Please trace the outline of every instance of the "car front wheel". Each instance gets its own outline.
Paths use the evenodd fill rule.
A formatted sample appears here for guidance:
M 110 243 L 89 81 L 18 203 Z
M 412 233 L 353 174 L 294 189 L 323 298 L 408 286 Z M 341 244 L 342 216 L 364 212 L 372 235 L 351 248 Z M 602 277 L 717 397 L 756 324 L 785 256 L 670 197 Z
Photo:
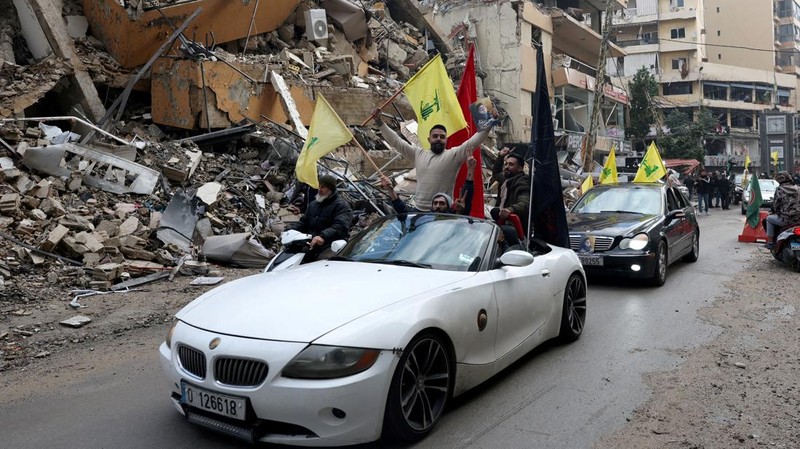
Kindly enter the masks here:
M 665 242 L 663 240 L 659 242 L 657 251 L 655 255 L 655 265 L 653 275 L 651 279 L 651 284 L 655 286 L 662 286 L 665 284 L 667 275 L 667 250 Z
M 567 282 L 565 289 L 562 314 L 559 335 L 558 339 L 564 342 L 571 342 L 577 340 L 581 335 L 585 324 L 586 314 L 586 285 L 582 276 L 578 274 L 573 274 Z
M 393 376 L 387 400 L 384 424 L 384 434 L 391 439 L 411 442 L 420 440 L 432 430 L 440 419 L 451 394 L 453 377 L 453 364 L 448 350 L 442 339 L 434 333 L 422 333 L 413 339 L 404 351 Z

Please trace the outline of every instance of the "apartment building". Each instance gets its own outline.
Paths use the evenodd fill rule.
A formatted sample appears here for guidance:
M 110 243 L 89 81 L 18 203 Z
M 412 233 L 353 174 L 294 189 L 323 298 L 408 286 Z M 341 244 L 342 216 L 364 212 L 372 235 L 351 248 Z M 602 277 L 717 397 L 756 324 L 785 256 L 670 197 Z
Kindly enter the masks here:
M 433 19 L 446 34 L 467 27 L 477 49 L 477 70 L 480 76 L 479 95 L 490 95 L 501 102 L 509 117 L 506 125 L 497 130 L 502 142 L 531 142 L 531 107 L 537 83 L 535 43 L 541 43 L 544 54 L 559 150 L 573 153 L 579 150 L 584 136 L 588 130 L 596 85 L 598 58 L 600 54 L 602 17 L 606 7 L 606 0 L 540 0 L 535 2 L 527 1 L 496 2 L 476 1 L 450 2 L 446 8 L 439 8 Z M 607 153 L 614 144 L 623 151 L 631 146 L 624 138 L 624 109 L 629 100 L 621 85 L 606 84 L 601 105 L 601 118 L 595 150 L 597 154 Z M 609 50 L 609 57 L 623 58 L 625 53 L 619 46 L 612 44 Z M 612 0 L 617 8 L 626 8 L 627 0 Z
M 799 71 L 788 63 L 800 63 L 795 56 L 800 48 L 800 34 L 794 31 L 789 42 L 787 25 L 791 22 L 792 30 L 800 29 L 800 1 L 704 0 L 629 0 L 627 8 L 618 12 L 614 19 L 614 41 L 628 53 L 623 61 L 617 61 L 617 75 L 629 78 L 642 67 L 650 69 L 659 83 L 659 96 L 654 103 L 666 113 L 675 108 L 693 115 L 703 108 L 708 109 L 717 121 L 715 129 L 705 138 L 706 166 L 723 167 L 730 158 L 740 167 L 748 153 L 756 169 L 768 171 L 771 152 L 779 152 L 782 166 L 791 168 L 794 160 L 794 122 Z M 779 30 L 783 30 L 785 43 L 775 40 Z

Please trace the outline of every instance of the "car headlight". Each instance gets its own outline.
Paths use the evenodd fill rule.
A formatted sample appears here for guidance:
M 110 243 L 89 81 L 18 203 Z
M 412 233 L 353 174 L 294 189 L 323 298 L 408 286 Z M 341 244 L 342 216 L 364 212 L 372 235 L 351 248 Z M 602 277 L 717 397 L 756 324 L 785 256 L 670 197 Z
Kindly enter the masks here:
M 166 335 L 165 339 L 166 347 L 171 348 L 172 339 L 174 331 L 179 321 L 177 319 L 173 319 L 172 323 Z
M 646 247 L 649 241 L 649 238 L 647 234 L 642 233 L 630 238 L 626 238 L 622 239 L 619 245 L 619 249 L 627 249 L 640 250 Z
M 350 376 L 364 371 L 370 368 L 376 361 L 380 352 L 379 350 L 359 348 L 310 345 L 292 359 L 282 371 L 283 377 L 307 379 L 329 379 Z

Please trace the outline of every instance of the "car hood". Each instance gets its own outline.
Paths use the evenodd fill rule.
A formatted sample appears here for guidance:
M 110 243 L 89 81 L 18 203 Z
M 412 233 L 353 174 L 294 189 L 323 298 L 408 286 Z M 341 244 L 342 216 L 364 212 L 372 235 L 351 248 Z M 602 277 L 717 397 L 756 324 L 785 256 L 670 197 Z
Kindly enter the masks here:
M 309 342 L 359 317 L 399 301 L 455 283 L 473 276 L 473 272 L 459 272 L 342 261 L 321 261 L 285 271 L 249 276 L 214 289 L 196 299 L 179 311 L 176 317 L 187 324 L 213 332 L 252 338 L 300 342 Z
M 570 232 L 585 233 L 591 232 L 592 234 L 613 236 L 622 235 L 630 235 L 647 230 L 662 218 L 660 215 L 647 215 L 627 213 L 603 212 L 604 213 L 568 214 L 568 227 Z

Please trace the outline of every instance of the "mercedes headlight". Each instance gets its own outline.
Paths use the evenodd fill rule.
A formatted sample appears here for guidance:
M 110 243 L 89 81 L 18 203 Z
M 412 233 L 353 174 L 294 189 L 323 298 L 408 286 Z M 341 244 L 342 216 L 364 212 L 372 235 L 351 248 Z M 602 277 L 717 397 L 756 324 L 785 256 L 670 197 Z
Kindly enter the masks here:
M 379 350 L 359 348 L 310 345 L 292 359 L 282 371 L 283 377 L 306 379 L 329 379 L 350 376 L 364 371 L 370 368 L 376 361 L 380 352 Z
M 624 250 L 625 249 L 642 250 L 648 245 L 649 239 L 648 234 L 642 233 L 630 238 L 626 238 L 622 239 L 619 245 L 619 248 Z

